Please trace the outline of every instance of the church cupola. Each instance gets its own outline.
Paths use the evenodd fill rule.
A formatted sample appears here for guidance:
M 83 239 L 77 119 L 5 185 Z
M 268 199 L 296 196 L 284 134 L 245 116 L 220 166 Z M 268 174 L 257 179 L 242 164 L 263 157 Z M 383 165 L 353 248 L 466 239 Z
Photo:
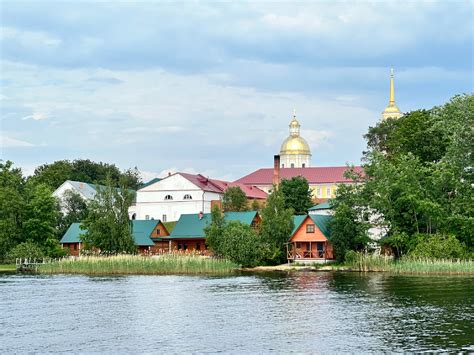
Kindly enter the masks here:
M 311 154 L 309 146 L 305 139 L 300 136 L 300 125 L 296 117 L 295 111 L 289 125 L 289 135 L 282 144 L 280 151 L 281 168 L 300 168 L 309 167 L 310 165 Z

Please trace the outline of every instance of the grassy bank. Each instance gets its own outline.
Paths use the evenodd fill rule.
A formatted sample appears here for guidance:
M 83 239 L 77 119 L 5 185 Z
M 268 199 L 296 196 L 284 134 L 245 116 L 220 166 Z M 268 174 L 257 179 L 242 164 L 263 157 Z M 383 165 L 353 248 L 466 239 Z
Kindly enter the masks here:
M 128 255 L 124 255 L 105 257 L 96 256 L 82 257 L 74 259 L 64 259 L 40 266 L 39 272 L 49 274 L 63 273 L 68 274 L 111 275 L 124 275 L 128 274 L 145 275 L 174 274 L 228 274 L 239 268 L 239 266 L 227 260 L 210 258 L 194 255 L 179 255 L 172 254 L 156 257 L 149 257 Z
M 16 265 L 14 264 L 0 264 L 0 272 L 5 271 L 15 271 L 16 269 Z
M 346 266 L 354 270 L 363 272 L 374 271 L 380 271 L 398 273 L 437 274 L 474 274 L 474 260 L 448 260 L 421 258 L 412 258 L 408 257 L 395 260 L 393 258 L 379 255 L 367 255 L 358 253 L 354 258 L 346 263 Z

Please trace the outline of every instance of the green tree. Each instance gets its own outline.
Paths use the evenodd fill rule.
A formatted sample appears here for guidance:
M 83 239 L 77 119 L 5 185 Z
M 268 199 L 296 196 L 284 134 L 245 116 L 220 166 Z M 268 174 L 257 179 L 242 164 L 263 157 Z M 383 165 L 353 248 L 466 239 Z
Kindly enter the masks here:
M 334 216 L 330 223 L 329 227 L 331 232 L 329 240 L 333 246 L 334 256 L 338 262 L 343 262 L 347 252 L 360 250 L 366 247 L 369 241 L 367 233 L 368 229 L 368 218 L 369 212 L 362 196 L 363 185 L 356 184 L 352 185 L 339 185 L 336 197 L 332 202 L 334 212 Z M 360 175 L 352 175 L 355 181 L 359 179 Z M 352 174 L 348 171 L 347 175 Z
M 25 215 L 23 225 L 23 231 L 26 240 L 30 240 L 41 246 L 49 239 L 53 239 L 57 236 L 55 228 L 58 220 L 59 212 L 58 202 L 55 197 L 52 196 L 52 191 L 47 185 L 43 184 L 34 185 L 28 184 L 26 191 L 26 198 Z
M 235 212 L 244 211 L 248 210 L 247 202 L 247 198 L 245 194 L 239 186 L 234 186 L 227 188 L 223 195 L 223 199 L 222 199 L 224 211 L 231 211 Z
M 312 197 L 308 182 L 305 178 L 300 176 L 296 176 L 288 180 L 282 180 L 281 182 L 280 189 L 284 196 L 285 202 L 285 207 L 293 209 L 296 215 L 300 215 L 307 214 L 308 209 L 313 205 L 312 201 Z
M 110 164 L 99 162 L 99 163 L 86 159 L 80 159 L 72 161 L 66 160 L 57 161 L 50 164 L 45 164 L 35 169 L 34 175 L 28 179 L 36 184 L 41 183 L 48 185 L 53 190 L 57 189 L 64 181 L 68 180 L 79 181 L 103 185 L 107 183 L 107 176 L 111 181 L 114 186 L 124 185 L 128 188 L 136 190 L 141 183 L 140 176 L 137 168 L 131 169 L 121 172 L 114 164 Z
M 410 256 L 419 257 L 439 259 L 456 259 L 463 258 L 466 254 L 466 249 L 464 245 L 452 235 L 434 234 L 430 235 L 426 235 L 422 236 L 421 240 L 410 253 Z
M 24 195 L 25 181 L 22 175 L 21 169 L 14 168 L 12 161 L 0 162 L 0 262 L 5 260 L 10 249 L 19 243 L 25 240 L 22 227 L 25 209 L 25 202 Z
M 206 245 L 213 251 L 216 256 L 220 256 L 220 242 L 222 238 L 223 231 L 226 226 L 226 222 L 223 214 L 218 206 L 214 205 L 211 211 L 211 223 L 205 227 L 204 232 L 206 236 Z
M 218 254 L 244 267 L 253 267 L 260 264 L 262 257 L 262 249 L 260 239 L 256 234 L 252 227 L 237 221 L 230 221 L 224 228 L 218 244 Z
M 72 190 L 67 190 L 62 197 L 60 204 L 61 214 L 58 225 L 58 235 L 62 237 L 71 224 L 77 222 L 82 222 L 86 217 L 88 212 L 87 205 L 86 201 L 76 192 Z
M 109 253 L 113 254 L 122 253 L 136 253 L 136 248 L 131 229 L 132 224 L 128 216 L 128 209 L 132 202 L 133 194 L 123 185 L 118 189 L 112 185 L 112 180 L 108 179 L 105 187 L 98 187 L 96 197 L 89 203 L 89 213 L 83 224 L 86 233 L 81 237 L 86 247 L 99 249 L 103 253 Z
M 261 211 L 262 221 L 260 231 L 260 236 L 263 243 L 263 248 L 265 251 L 265 258 L 268 263 L 274 264 L 283 263 L 286 259 L 286 243 L 288 243 L 291 233 L 294 227 L 293 216 L 293 209 L 285 207 L 285 198 L 280 189 L 274 187 L 273 191 L 268 197 L 266 205 Z

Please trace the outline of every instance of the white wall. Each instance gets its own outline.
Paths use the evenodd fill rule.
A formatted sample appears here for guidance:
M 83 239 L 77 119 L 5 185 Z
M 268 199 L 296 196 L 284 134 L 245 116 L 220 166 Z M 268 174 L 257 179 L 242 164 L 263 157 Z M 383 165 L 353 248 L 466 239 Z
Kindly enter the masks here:
M 211 211 L 211 200 L 220 200 L 222 195 L 217 193 L 205 192 L 179 174 L 175 174 L 137 191 L 137 196 L 135 208 L 136 219 L 143 219 L 150 218 L 164 220 L 163 216 L 166 215 L 166 221 L 177 221 L 182 214 L 192 214 L 202 212 L 207 213 Z M 192 199 L 184 199 L 184 195 L 190 195 Z M 171 196 L 172 200 L 164 199 L 167 195 Z

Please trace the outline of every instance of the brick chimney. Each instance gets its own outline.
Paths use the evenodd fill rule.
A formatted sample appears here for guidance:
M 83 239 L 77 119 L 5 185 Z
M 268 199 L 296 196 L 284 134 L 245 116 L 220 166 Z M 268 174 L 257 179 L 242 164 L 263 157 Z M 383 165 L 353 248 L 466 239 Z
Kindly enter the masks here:
M 274 157 L 274 161 L 273 180 L 273 184 L 277 186 L 280 184 L 280 155 L 275 155 Z

